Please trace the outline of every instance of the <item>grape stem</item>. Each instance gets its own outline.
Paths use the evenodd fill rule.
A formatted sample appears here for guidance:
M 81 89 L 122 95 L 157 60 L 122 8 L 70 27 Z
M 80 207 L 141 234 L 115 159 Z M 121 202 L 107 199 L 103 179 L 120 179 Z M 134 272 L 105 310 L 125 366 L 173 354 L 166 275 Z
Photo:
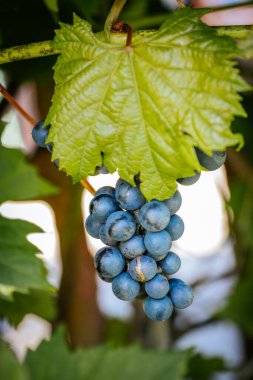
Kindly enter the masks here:
M 186 7 L 184 3 L 183 4 L 182 0 L 176 0 L 178 4 L 180 7 L 181 8 L 185 8 Z
M 9 93 L 1 83 L 0 84 L 0 92 L 10 105 L 14 107 L 32 126 L 34 126 L 36 125 L 36 121 L 21 107 Z
M 52 55 L 60 54 L 60 51 L 58 51 L 52 47 L 52 41 L 41 41 L 43 42 L 32 43 L 30 44 L 17 46 L 1 50 L 0 51 L 0 64 L 21 60 Z
M 14 107 L 32 126 L 34 126 L 38 123 L 21 107 L 9 93 L 1 83 L 0 84 L 0 92 L 10 105 Z M 85 179 L 83 179 L 79 182 L 93 195 L 95 194 L 95 190 L 90 183 Z
M 109 13 L 105 22 L 104 28 L 106 39 L 109 40 L 111 31 L 113 26 L 117 20 L 127 0 L 115 0 L 115 1 Z
M 79 182 L 94 196 L 96 191 L 95 190 L 90 183 L 89 183 L 87 179 L 83 179 Z
M 112 31 L 122 33 L 122 32 L 127 34 L 126 44 L 126 48 L 127 47 L 131 46 L 132 38 L 132 27 L 130 25 L 126 24 L 122 21 L 119 21 L 113 25 Z

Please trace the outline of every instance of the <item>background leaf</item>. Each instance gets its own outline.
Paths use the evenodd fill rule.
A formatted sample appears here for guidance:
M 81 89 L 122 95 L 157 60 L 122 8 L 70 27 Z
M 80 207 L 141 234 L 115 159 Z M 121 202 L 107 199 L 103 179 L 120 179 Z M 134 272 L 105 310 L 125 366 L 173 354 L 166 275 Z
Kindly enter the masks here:
M 28 200 L 55 194 L 58 192 L 58 189 L 47 181 L 39 177 L 37 169 L 32 164 L 27 163 L 23 153 L 14 149 L 8 149 L 0 145 L 0 164 L 1 168 L 0 185 L 0 203 L 9 200 Z
M 2 295 L 6 289 L 5 296 L 9 298 L 14 290 L 25 293 L 29 291 L 29 289 L 52 290 L 46 279 L 46 271 L 41 260 L 37 259 L 35 255 L 39 250 L 27 240 L 27 235 L 31 233 L 40 232 L 42 231 L 36 226 L 30 223 L 19 220 L 12 220 L 4 218 L 0 216 L 0 286 Z
M 63 330 L 59 329 L 49 342 L 43 342 L 35 352 L 29 351 L 25 362 L 25 366 L 29 371 L 31 378 L 36 378 L 36 380 L 54 380 L 58 379 L 65 380 L 103 380 L 107 379 L 114 380 L 128 380 L 132 378 L 136 379 L 155 380 L 153 379 L 167 380 L 169 375 L 170 380 L 182 380 L 186 371 L 188 361 L 191 355 L 191 351 L 174 352 L 156 351 L 142 351 L 139 347 L 134 347 L 115 349 L 109 349 L 105 347 L 101 347 L 84 350 L 79 349 L 73 352 L 69 351 L 66 345 L 63 334 Z
M 13 353 L 12 353 L 4 342 L 0 341 L 0 369 L 1 379 L 6 380 L 29 380 L 30 378 L 27 373 L 25 369 L 21 367 L 21 366 L 18 362 Z
M 11 324 L 16 326 L 20 323 L 26 314 L 35 314 L 49 321 L 53 321 L 57 314 L 56 307 L 56 303 L 52 292 L 30 289 L 27 294 L 16 292 L 12 292 L 12 299 L 5 299 L 0 296 L 0 312 Z
M 176 190 L 176 178 L 194 175 L 194 170 L 200 170 L 193 146 L 198 146 L 208 154 L 214 149 L 224 149 L 228 146 L 242 143 L 240 135 L 231 133 L 230 125 L 234 115 L 245 116 L 237 91 L 245 90 L 249 88 L 240 77 L 231 60 L 238 52 L 234 42 L 230 37 L 219 37 L 213 29 L 201 23 L 199 19 L 206 11 L 187 8 L 171 14 L 158 31 L 147 33 L 134 33 L 132 48 L 124 48 L 125 36 L 112 37 L 114 43 L 107 43 L 102 34 L 94 35 L 88 23 L 76 17 L 73 26 L 62 24 L 56 35 L 54 46 L 62 52 L 55 67 L 55 75 L 56 87 L 52 105 L 46 122 L 51 124 L 49 140 L 54 142 L 54 152 L 53 159 L 59 158 L 61 167 L 77 181 L 93 173 L 96 166 L 102 164 L 101 152 L 104 152 L 104 164 L 111 171 L 118 169 L 121 177 L 132 183 L 134 175 L 140 172 L 143 193 L 148 198 L 164 198 L 169 196 Z

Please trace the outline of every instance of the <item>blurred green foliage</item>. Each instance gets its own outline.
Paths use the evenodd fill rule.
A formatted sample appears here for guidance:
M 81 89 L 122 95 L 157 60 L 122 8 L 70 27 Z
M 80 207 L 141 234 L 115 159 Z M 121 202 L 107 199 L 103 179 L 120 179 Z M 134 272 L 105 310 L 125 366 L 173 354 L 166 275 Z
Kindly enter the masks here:
M 4 344 L 0 345 L 0 375 L 3 379 L 16 380 L 46 379 L 50 380 L 89 379 L 121 379 L 128 363 L 127 379 L 141 377 L 146 370 L 145 380 L 158 378 L 171 380 L 184 378 L 196 380 L 205 380 L 210 378 L 214 372 L 224 370 L 224 363 L 219 359 L 206 359 L 189 351 L 177 353 L 167 352 L 142 352 L 138 347 L 113 350 L 104 347 L 70 352 L 63 337 L 64 331 L 58 331 L 50 343 L 42 343 L 37 352 L 30 352 L 23 367 L 19 365 L 16 359 Z M 239 169 L 229 168 L 228 175 L 232 195 L 230 205 L 233 215 L 232 231 L 236 250 L 238 282 L 225 309 L 217 317 L 228 318 L 234 320 L 244 332 L 250 348 L 247 354 L 248 361 L 252 360 L 253 334 L 253 304 L 252 300 L 253 288 L 253 173 L 253 95 L 243 93 L 243 105 L 249 115 L 248 119 L 236 119 L 233 125 L 234 130 L 244 134 L 245 146 L 242 152 L 238 153 L 238 163 L 240 158 Z M 104 0 L 27 0 L 1 0 L 0 11 L 0 49 L 26 43 L 52 39 L 58 20 L 71 23 L 73 12 L 92 23 L 94 31 L 100 31 L 113 1 Z M 55 312 L 47 293 L 31 290 L 29 294 L 13 292 L 11 301 L 0 297 L 0 307 L 12 323 L 18 323 L 26 313 L 32 312 L 52 320 Z M 137 28 L 155 28 L 165 19 L 167 12 L 158 0 L 129 0 L 122 16 L 126 22 Z M 55 56 L 46 58 L 8 64 L 3 67 L 11 82 L 17 83 L 28 80 L 42 81 L 53 76 L 52 66 L 55 62 Z M 131 326 L 120 322 L 110 321 L 107 326 L 105 339 L 109 346 L 117 347 L 128 343 L 128 336 Z M 28 171 L 29 179 L 33 178 L 35 171 L 28 167 L 22 154 L 17 151 L 8 152 L 4 147 L 1 152 L 4 159 L 3 168 L 8 164 L 8 156 L 13 162 L 14 166 L 8 166 L 15 173 L 21 168 Z M 253 84 L 253 62 L 240 61 L 240 67 L 246 78 Z M 24 198 L 20 198 L 21 191 L 18 196 L 13 195 L 11 199 L 28 199 L 28 194 L 24 194 Z M 251 47 L 252 42 L 248 41 Z

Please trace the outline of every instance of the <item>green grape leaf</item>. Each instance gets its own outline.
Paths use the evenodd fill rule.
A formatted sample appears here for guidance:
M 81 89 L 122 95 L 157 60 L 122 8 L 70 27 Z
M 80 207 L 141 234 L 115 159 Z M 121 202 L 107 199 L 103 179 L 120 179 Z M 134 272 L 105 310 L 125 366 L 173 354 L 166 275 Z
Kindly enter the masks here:
M 185 8 L 172 13 L 157 31 L 134 32 L 131 47 L 125 47 L 126 35 L 112 33 L 110 42 L 105 41 L 104 33 L 94 34 L 87 22 L 75 17 L 73 26 L 61 23 L 61 29 L 57 30 L 53 46 L 61 52 L 55 67 L 55 79 L 56 85 L 52 105 L 45 123 L 52 123 L 48 140 L 54 143 L 53 159 L 59 159 L 61 169 L 73 177 L 74 183 L 94 173 L 95 167 L 103 164 L 112 172 L 117 169 L 122 178 L 133 184 L 133 176 L 140 173 L 142 191 L 148 199 L 155 198 L 162 199 L 173 194 L 177 186 L 176 179 L 193 175 L 195 170 L 201 170 L 195 154 L 194 145 L 198 147 L 208 154 L 213 150 L 222 150 L 229 146 L 242 145 L 242 136 L 232 133 L 230 126 L 235 115 L 246 116 L 240 102 L 238 91 L 248 90 L 249 86 L 242 80 L 233 60 L 239 53 L 233 38 L 225 36 L 218 36 L 216 30 L 202 23 L 199 18 L 208 10 Z
M 29 293 L 25 294 L 17 292 L 12 292 L 11 299 L 7 299 L 0 296 L 0 314 L 4 315 L 12 325 L 18 325 L 22 320 L 26 314 L 35 314 L 46 320 L 51 321 L 56 317 L 56 303 L 52 292 L 30 289 L 29 288 Z
M 59 329 L 54 335 L 49 342 L 43 342 L 35 352 L 28 352 L 25 362 L 25 366 L 30 374 L 32 379 L 41 380 L 54 380 L 58 379 L 65 380 L 106 380 L 104 379 L 117 380 L 141 379 L 150 380 L 158 379 L 161 380 L 168 380 L 168 373 L 170 380 L 182 380 L 187 369 L 187 363 L 191 356 L 191 350 L 177 352 L 148 350 L 144 351 L 137 347 L 132 347 L 113 349 L 106 347 L 100 347 L 89 349 L 81 349 L 71 352 L 67 347 L 63 334 L 63 330 Z
M 12 220 L 4 218 L 0 215 L 0 297 L 3 299 L 11 300 L 13 292 L 17 291 L 24 294 L 29 293 L 30 288 L 42 291 L 52 291 L 52 288 L 46 280 L 46 269 L 45 269 L 42 261 L 35 256 L 38 252 L 38 249 L 27 240 L 27 235 L 33 233 L 42 231 L 38 227 L 30 223 L 19 220 Z
M 1 379 L 4 380 L 30 380 L 30 378 L 25 368 L 22 368 L 21 365 L 13 353 L 3 341 L 0 341 L 0 369 Z
M 188 368 L 188 372 L 186 377 L 187 379 L 202 380 L 210 380 L 212 376 L 215 372 L 225 371 L 226 370 L 226 366 L 224 360 L 224 359 L 217 357 L 207 357 L 203 356 L 200 354 L 196 353 L 196 354 L 192 356 L 189 362 Z
M 250 30 L 249 30 L 246 38 L 239 41 L 238 46 L 239 44 L 239 48 L 243 53 L 243 57 L 247 58 L 248 59 L 252 59 L 253 57 L 253 28 L 252 26 Z
M 10 200 L 27 200 L 52 195 L 57 193 L 58 189 L 47 181 L 39 177 L 37 170 L 34 166 L 26 162 L 24 154 L 16 149 L 8 149 L 0 145 L 0 164 L 1 168 L 0 185 L 0 203 Z

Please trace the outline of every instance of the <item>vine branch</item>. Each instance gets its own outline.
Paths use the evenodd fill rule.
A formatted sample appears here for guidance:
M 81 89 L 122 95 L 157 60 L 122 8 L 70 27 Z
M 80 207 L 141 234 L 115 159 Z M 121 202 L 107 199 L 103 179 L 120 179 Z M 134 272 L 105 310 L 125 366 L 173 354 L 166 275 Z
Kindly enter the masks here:
M 44 42 L 32 43 L 30 44 L 17 46 L 1 50 L 0 51 L 0 64 L 8 63 L 10 62 L 28 59 L 39 57 L 42 57 L 52 55 L 60 54 L 60 51 L 58 51 L 52 47 L 52 41 L 42 41 Z
M 115 1 L 109 13 L 105 22 L 104 29 L 106 38 L 109 39 L 111 30 L 113 25 L 114 25 L 118 18 L 127 0 L 115 0 Z
M 218 35 L 221 36 L 228 36 L 237 39 L 243 39 L 241 40 L 248 38 L 249 34 L 252 33 L 253 33 L 253 26 L 249 25 L 241 25 L 243 26 L 237 25 L 233 25 L 235 26 L 220 26 L 214 27 L 216 30 Z

